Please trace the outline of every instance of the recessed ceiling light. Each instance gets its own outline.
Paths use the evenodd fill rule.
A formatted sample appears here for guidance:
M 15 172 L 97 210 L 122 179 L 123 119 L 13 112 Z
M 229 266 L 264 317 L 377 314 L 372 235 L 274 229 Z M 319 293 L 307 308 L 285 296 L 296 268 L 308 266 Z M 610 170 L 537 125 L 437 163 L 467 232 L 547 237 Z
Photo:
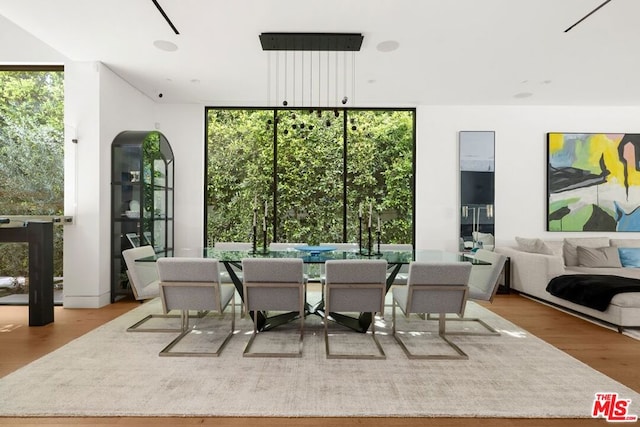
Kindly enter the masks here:
M 527 98 L 533 96 L 533 94 L 529 92 L 521 92 L 514 95 L 514 98 Z
M 157 40 L 153 42 L 153 45 L 157 48 L 164 51 L 171 52 L 178 50 L 178 46 L 172 42 L 163 40 Z
M 397 41 L 391 40 L 387 40 L 389 41 L 384 41 L 378 44 L 377 46 L 377 50 L 381 52 L 390 52 L 395 50 L 399 48 L 399 44 Z

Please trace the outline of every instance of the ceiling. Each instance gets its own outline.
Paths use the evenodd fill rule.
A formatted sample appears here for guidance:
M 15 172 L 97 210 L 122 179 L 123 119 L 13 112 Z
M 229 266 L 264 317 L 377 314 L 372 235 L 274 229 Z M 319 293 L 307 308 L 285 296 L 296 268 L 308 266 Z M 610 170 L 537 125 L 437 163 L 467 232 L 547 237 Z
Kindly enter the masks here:
M 376 107 L 398 107 L 422 105 L 640 105 L 640 24 L 640 0 L 612 0 L 571 30 L 566 29 L 601 4 L 604 0 L 325 0 L 319 3 L 302 0 L 156 0 L 180 34 L 175 33 L 151 0 L 0 0 L 0 14 L 73 61 L 100 61 L 139 90 L 161 103 L 196 103 L 217 106 L 249 106 L 280 105 L 286 97 L 291 105 L 335 105 L 344 94 L 350 94 L 347 106 Z M 360 33 L 364 36 L 360 52 L 317 55 L 313 57 L 287 56 L 289 61 L 310 71 L 307 80 L 321 81 L 319 89 L 303 86 L 306 77 L 298 77 L 298 98 L 283 93 L 284 82 L 275 91 L 275 80 L 283 81 L 284 65 L 275 70 L 275 62 L 281 63 L 286 54 L 263 52 L 258 36 L 264 32 L 337 32 Z M 349 63 L 355 57 L 355 70 L 341 65 L 334 70 L 335 61 Z M 177 51 L 165 51 L 153 44 L 176 45 Z M 388 51 L 396 42 L 397 49 Z M 309 94 L 304 100 L 300 92 Z

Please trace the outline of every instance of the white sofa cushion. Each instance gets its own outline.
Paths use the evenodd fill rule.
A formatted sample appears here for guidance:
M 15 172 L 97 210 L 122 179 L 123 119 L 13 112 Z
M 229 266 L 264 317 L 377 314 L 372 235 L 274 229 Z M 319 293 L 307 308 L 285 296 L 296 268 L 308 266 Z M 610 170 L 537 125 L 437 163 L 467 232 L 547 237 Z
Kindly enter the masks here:
M 552 255 L 554 254 L 551 248 L 547 246 L 545 242 L 538 238 L 534 238 L 514 237 L 517 243 L 520 250 L 525 252 Z
M 546 240 L 545 243 L 548 247 L 552 250 L 553 254 L 559 256 L 562 260 L 564 265 L 563 248 L 564 244 L 564 240 Z
M 640 248 L 640 239 L 616 239 L 612 238 L 611 240 L 610 238 L 610 244 L 611 246 L 622 247 L 636 247 Z
M 605 247 L 610 246 L 608 237 L 588 237 L 584 238 L 565 238 L 563 248 L 564 261 L 566 266 L 578 266 L 579 264 L 578 260 L 577 247 L 578 246 L 593 248 Z
M 607 268 L 618 268 L 622 267 L 620 258 L 617 247 L 610 246 L 599 248 L 592 248 L 580 246 L 577 246 L 578 265 L 586 267 Z

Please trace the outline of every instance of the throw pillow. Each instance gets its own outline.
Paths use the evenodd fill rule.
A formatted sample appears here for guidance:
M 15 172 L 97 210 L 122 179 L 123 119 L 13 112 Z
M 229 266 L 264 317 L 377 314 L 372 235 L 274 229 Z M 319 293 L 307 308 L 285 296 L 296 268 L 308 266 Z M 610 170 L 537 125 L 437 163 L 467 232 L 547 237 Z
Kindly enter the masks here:
M 604 268 L 618 268 L 622 266 L 618 250 L 618 248 L 614 247 L 588 248 L 590 247 L 577 246 L 578 265 L 583 267 Z
M 545 242 L 538 238 L 532 238 L 514 237 L 517 243 L 520 250 L 525 252 L 552 255 L 554 254 L 551 248 L 546 245 Z
M 629 247 L 636 248 L 640 247 L 640 239 L 633 239 L 629 238 L 623 239 L 617 239 L 611 238 L 610 240 L 610 244 L 611 246 L 622 247 Z
M 640 248 L 618 248 L 620 260 L 623 267 L 640 267 Z
M 580 246 L 594 248 L 610 246 L 609 239 L 608 237 L 595 237 L 591 238 L 564 238 L 563 251 L 565 266 L 579 266 L 576 246 Z

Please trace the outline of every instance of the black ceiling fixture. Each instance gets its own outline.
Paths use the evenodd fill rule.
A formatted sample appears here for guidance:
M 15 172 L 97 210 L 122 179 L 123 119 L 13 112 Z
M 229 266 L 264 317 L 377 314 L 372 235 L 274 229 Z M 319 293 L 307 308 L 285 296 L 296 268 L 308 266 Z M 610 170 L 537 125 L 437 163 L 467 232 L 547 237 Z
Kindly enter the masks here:
M 179 32 L 170 19 L 158 2 L 157 0 L 152 0 L 152 1 L 158 10 L 164 18 L 176 35 L 177 35 L 181 34 Z
M 313 96 L 317 93 L 317 104 L 321 104 L 321 89 L 326 90 L 326 104 L 330 106 L 330 87 L 332 82 L 335 96 L 345 106 L 348 102 L 355 105 L 355 89 L 356 75 L 355 70 L 356 52 L 360 51 L 364 36 L 360 33 L 298 33 L 266 32 L 259 35 L 262 49 L 268 53 L 267 90 L 267 103 L 271 104 L 271 89 L 275 87 L 276 98 L 280 97 L 280 64 L 284 70 L 284 95 L 282 105 L 286 107 L 297 105 L 296 88 L 301 86 L 300 97 L 302 106 L 307 107 L 313 104 Z M 342 83 L 343 97 L 338 98 L 339 67 L 343 73 Z M 351 98 L 347 97 L 348 69 L 350 69 L 351 81 Z M 288 89 L 290 85 L 293 92 L 292 104 L 288 98 Z M 293 74 L 293 84 L 289 84 L 288 74 Z M 317 73 L 314 78 L 313 66 L 317 63 Z M 334 72 L 334 80 L 330 79 L 330 67 Z M 272 67 L 271 55 L 275 52 L 275 61 Z M 309 62 L 309 66 L 305 68 L 305 57 Z M 296 84 L 296 77 L 300 78 L 301 84 Z M 305 93 L 310 95 L 305 104 Z M 273 67 L 275 78 L 271 79 Z M 292 66 L 289 66 L 289 57 L 292 61 Z M 301 66 L 296 68 L 297 61 Z M 343 53 L 339 58 L 338 52 Z M 326 74 L 322 73 L 326 67 Z M 283 59 L 281 65 L 280 55 Z
M 605 0 L 605 1 L 590 12 L 584 16 L 572 25 L 565 30 L 563 31 L 566 33 L 582 22 L 601 8 L 611 1 L 612 0 Z
M 270 32 L 266 33 L 262 33 L 259 37 L 263 50 L 304 51 L 360 51 L 363 39 L 362 34 L 358 33 L 283 33 Z

